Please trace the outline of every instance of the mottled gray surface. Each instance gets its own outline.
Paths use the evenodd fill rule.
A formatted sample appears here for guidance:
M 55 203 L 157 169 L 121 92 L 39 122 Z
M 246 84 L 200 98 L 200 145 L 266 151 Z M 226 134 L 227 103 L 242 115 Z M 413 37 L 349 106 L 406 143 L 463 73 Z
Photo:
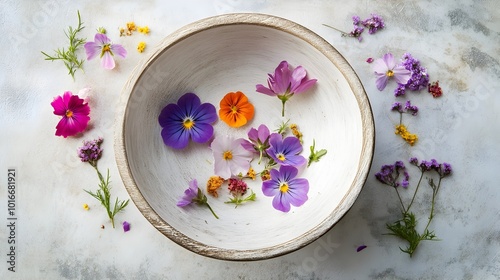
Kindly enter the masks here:
M 0 279 L 418 279 L 500 279 L 500 204 L 498 150 L 500 93 L 500 12 L 494 0 L 428 1 L 332 1 L 324 0 L 302 1 L 293 0 L 266 1 L 218 0 L 99 2 L 74 3 L 68 0 L 50 1 L 4 1 L 0 8 L 0 29 L 5 37 L 0 42 L 3 56 L 0 60 L 0 126 L 2 130 L 0 141 L 0 216 L 6 222 L 6 169 L 14 166 L 18 171 L 18 192 L 17 273 L 9 272 L 5 263 L 7 244 L 4 226 L 0 231 Z M 132 224 L 132 230 L 125 234 L 120 228 L 112 229 L 98 204 L 81 190 L 97 187 L 93 171 L 75 158 L 75 151 L 83 139 L 104 136 L 105 154 L 99 166 L 110 168 L 114 194 L 124 198 L 127 194 L 120 180 L 113 153 L 113 124 L 118 96 L 133 67 L 148 54 L 135 52 L 136 43 L 143 40 L 152 47 L 167 35 L 184 25 L 204 17 L 231 12 L 257 12 L 281 16 L 304 25 L 330 42 L 349 62 L 358 74 L 372 103 L 376 126 L 376 147 L 371 174 L 355 205 L 336 226 L 317 241 L 296 252 L 275 259 L 253 262 L 229 262 L 210 259 L 193 254 L 166 238 L 150 225 L 133 204 L 117 220 L 118 224 L 125 219 Z M 385 223 L 396 219 L 398 208 L 395 193 L 375 180 L 373 174 L 384 164 L 412 156 L 450 162 L 454 168 L 455 174 L 445 181 L 437 200 L 436 216 L 431 227 L 442 241 L 422 243 L 413 258 L 401 253 L 397 247 L 405 245 L 394 237 L 386 236 Z M 419 117 L 405 116 L 405 121 L 421 139 L 411 148 L 392 133 L 398 116 L 388 110 L 395 99 L 392 94 L 393 82 L 382 93 L 376 89 L 374 76 L 365 58 L 381 56 L 390 51 L 397 57 L 409 51 L 426 66 L 432 80 L 439 80 L 444 92 L 444 97 L 434 99 L 427 92 L 407 93 L 407 98 L 420 107 Z M 85 63 L 86 73 L 77 72 L 74 83 L 59 63 L 45 62 L 40 52 L 67 45 L 61 30 L 76 23 L 76 10 L 80 10 L 86 26 L 84 35 L 91 39 L 97 26 L 105 26 L 117 43 L 123 43 L 130 55 L 111 72 L 100 69 L 96 60 Z M 88 85 L 94 89 L 91 128 L 83 137 L 63 139 L 53 136 L 57 120 L 50 105 L 52 98 L 66 90 L 77 92 Z M 364 18 L 372 12 L 380 13 L 386 20 L 386 29 L 374 35 L 365 34 L 362 44 L 351 38 L 342 38 L 336 31 L 323 27 L 324 23 L 349 31 L 351 27 L 351 16 L 357 14 Z M 151 28 L 150 36 L 118 37 L 116 29 L 131 20 Z M 426 221 L 429 194 L 423 191 L 415 208 L 422 224 Z M 357 253 L 356 248 L 363 243 L 369 247 Z M 84 212 L 82 203 L 88 203 L 92 211 Z M 411 182 L 413 187 L 418 174 L 413 172 Z

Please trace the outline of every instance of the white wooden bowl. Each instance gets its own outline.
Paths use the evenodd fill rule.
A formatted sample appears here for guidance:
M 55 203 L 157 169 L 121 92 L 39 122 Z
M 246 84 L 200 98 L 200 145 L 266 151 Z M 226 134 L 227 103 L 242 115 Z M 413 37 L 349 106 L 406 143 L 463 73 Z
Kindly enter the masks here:
M 356 74 L 344 58 L 326 41 L 311 31 L 289 20 L 261 14 L 229 14 L 200 20 L 184 27 L 165 38 L 148 59 L 136 68 L 124 88 L 116 128 L 115 150 L 118 167 L 125 186 L 135 204 L 148 221 L 162 233 L 183 247 L 202 255 L 225 260 L 258 260 L 282 255 L 298 249 L 314 241 L 334 226 L 350 208 L 360 192 L 368 174 L 374 150 L 374 125 L 370 105 L 363 87 Z M 302 207 L 293 207 L 287 214 L 276 210 L 271 205 L 272 198 L 263 196 L 259 179 L 248 184 L 257 195 L 257 201 L 242 205 L 235 209 L 233 205 L 224 203 L 230 196 L 222 190 L 218 199 L 209 197 L 209 203 L 221 219 L 215 219 L 207 208 L 197 206 L 182 208 L 175 205 L 192 179 L 197 179 L 202 189 L 213 172 L 213 158 L 208 144 L 191 143 L 185 150 L 173 150 L 162 142 L 158 117 L 163 107 L 170 103 L 176 103 L 179 97 L 187 92 L 195 92 L 205 102 L 213 103 L 218 110 L 219 102 L 225 94 L 232 91 L 243 91 L 255 106 L 255 118 L 247 125 L 239 129 L 230 128 L 220 120 L 215 123 L 215 136 L 227 134 L 237 137 L 245 137 L 249 128 L 265 124 L 275 129 L 283 119 L 298 124 L 304 136 L 304 157 L 309 157 L 309 147 L 315 138 L 317 149 L 328 149 L 327 155 L 300 174 L 310 181 L 309 200 Z M 283 59 L 295 66 L 302 65 L 308 72 L 308 77 L 318 79 L 317 85 L 304 94 L 294 95 L 286 105 L 286 117 L 281 118 L 281 102 L 276 98 L 255 92 L 255 84 L 266 84 L 267 74 L 272 72 Z

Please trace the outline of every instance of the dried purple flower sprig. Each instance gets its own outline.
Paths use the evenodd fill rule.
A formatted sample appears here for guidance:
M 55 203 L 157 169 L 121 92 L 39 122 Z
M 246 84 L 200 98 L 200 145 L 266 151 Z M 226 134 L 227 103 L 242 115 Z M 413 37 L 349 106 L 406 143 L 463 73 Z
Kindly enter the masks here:
M 369 29 L 369 34 L 375 34 L 379 30 L 385 28 L 385 23 L 382 17 L 376 14 L 372 13 L 370 17 L 362 21 L 358 15 L 354 15 L 352 18 L 353 24 L 353 30 L 348 33 L 326 24 L 322 24 L 325 26 L 333 29 L 341 33 L 341 37 L 350 37 L 357 38 L 360 43 L 363 39 L 361 35 L 366 27 Z
M 424 240 L 438 240 L 434 232 L 429 230 L 429 226 L 434 216 L 435 204 L 436 198 L 441 185 L 442 179 L 452 174 L 452 168 L 450 164 L 445 162 L 439 164 L 434 158 L 429 161 L 422 160 L 420 163 L 417 158 L 413 157 L 408 161 L 413 165 L 417 166 L 421 172 L 420 177 L 411 200 L 406 208 L 398 190 L 399 185 L 408 185 L 409 180 L 409 176 L 404 165 L 401 161 L 397 161 L 394 165 L 383 165 L 380 172 L 375 173 L 375 177 L 384 184 L 391 186 L 396 190 L 402 209 L 402 218 L 391 224 L 385 225 L 390 232 L 389 235 L 397 236 L 408 242 L 408 246 L 404 249 L 400 247 L 400 250 L 408 254 L 412 257 L 420 242 Z M 424 176 L 427 172 L 436 172 L 439 176 L 437 185 L 432 177 L 428 177 L 427 181 L 432 191 L 431 208 L 427 223 L 422 233 L 418 233 L 416 229 L 417 225 L 417 220 L 414 213 L 410 211 Z M 398 182 L 398 177 L 403 170 L 404 177 L 401 183 Z
M 411 72 L 411 76 L 406 84 L 398 84 L 398 87 L 395 89 L 394 94 L 396 97 L 404 95 L 406 92 L 406 90 L 418 91 L 424 88 L 427 88 L 429 83 L 429 76 L 426 68 L 422 67 L 419 60 L 414 58 L 410 53 L 405 53 L 401 60 L 401 64 L 403 67 Z
M 84 145 L 78 149 L 78 156 L 82 162 L 88 162 L 96 171 L 98 175 L 100 183 L 99 184 L 99 189 L 94 193 L 90 191 L 86 190 L 85 191 L 100 202 L 104 206 L 114 229 L 114 219 L 115 215 L 124 209 L 128 205 L 129 201 L 128 199 L 123 201 L 116 199 L 113 206 L 111 202 L 111 196 L 110 191 L 111 187 L 109 185 L 110 181 L 109 170 L 108 168 L 106 179 L 102 176 L 97 166 L 99 160 L 102 154 L 103 150 L 100 146 L 104 140 L 100 138 L 90 141 L 84 141 L 83 143 Z

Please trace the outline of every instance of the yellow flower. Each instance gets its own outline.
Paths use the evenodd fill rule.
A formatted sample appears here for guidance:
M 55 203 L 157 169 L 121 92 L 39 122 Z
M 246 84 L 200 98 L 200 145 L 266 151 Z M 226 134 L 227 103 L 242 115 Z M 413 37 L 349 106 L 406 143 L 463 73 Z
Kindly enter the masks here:
M 247 176 L 251 178 L 253 180 L 257 179 L 256 178 L 256 174 L 255 170 L 251 167 L 250 167 L 247 173 Z
M 221 186 L 224 181 L 224 180 L 222 177 L 218 176 L 211 176 L 207 182 L 207 192 L 211 195 L 215 197 L 218 197 L 218 195 L 217 191 Z
M 138 46 L 137 47 L 138 52 L 141 53 L 143 52 L 146 47 L 146 43 L 144 42 L 139 42 Z
M 303 143 L 302 138 L 303 134 L 299 131 L 298 126 L 297 124 L 292 124 L 290 125 L 290 129 L 291 129 L 294 136 L 299 139 L 300 143 Z
M 88 204 L 83 204 L 83 208 L 88 211 L 89 209 L 89 208 Z
M 137 30 L 141 33 L 145 34 L 146 36 L 150 31 L 150 30 L 148 26 L 144 26 L 142 27 L 138 27 Z
M 406 142 L 412 146 L 413 146 L 418 139 L 418 136 L 415 134 L 410 133 L 407 129 L 403 124 L 401 124 L 396 126 L 396 130 L 395 133 L 396 135 L 400 135 Z
M 136 26 L 134 22 L 127 22 L 127 28 L 130 32 L 135 31 L 136 31 L 137 27 L 136 29 Z

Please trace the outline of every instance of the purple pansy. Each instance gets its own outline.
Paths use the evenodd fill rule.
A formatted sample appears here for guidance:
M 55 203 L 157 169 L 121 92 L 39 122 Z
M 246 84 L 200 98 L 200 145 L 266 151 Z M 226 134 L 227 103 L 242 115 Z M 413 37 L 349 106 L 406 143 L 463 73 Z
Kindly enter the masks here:
M 307 161 L 303 156 L 299 155 L 303 148 L 298 138 L 291 136 L 287 137 L 283 139 L 281 135 L 277 133 L 270 134 L 269 141 L 270 147 L 266 151 L 269 156 L 277 163 L 283 166 L 300 166 L 304 165 Z
M 309 182 L 304 178 L 296 178 L 298 172 L 297 168 L 290 166 L 281 166 L 279 170 L 273 169 L 270 171 L 271 175 L 271 179 L 263 182 L 262 187 L 263 194 L 267 196 L 274 196 L 272 203 L 274 208 L 283 212 L 290 212 L 291 205 L 298 207 L 304 204 L 308 200 Z
M 251 128 L 248 133 L 248 140 L 250 141 L 246 140 L 242 142 L 242 146 L 246 149 L 250 151 L 259 153 L 259 163 L 260 163 L 264 152 L 269 146 L 269 142 L 270 130 L 266 125 L 262 124 L 257 129 Z
M 125 59 L 127 52 L 122 45 L 116 44 L 112 44 L 111 40 L 104 34 L 100 33 L 97 33 L 94 38 L 94 42 L 86 42 L 84 46 L 87 55 L 87 59 L 90 60 L 94 58 L 99 54 L 100 55 L 102 67 L 106 69 L 113 69 L 115 66 L 115 62 L 113 57 L 115 54 Z
M 378 59 L 373 62 L 373 69 L 377 77 L 376 82 L 377 90 L 378 88 L 381 92 L 386 86 L 389 78 L 393 77 L 399 84 L 406 84 L 411 76 L 411 72 L 401 65 L 396 65 L 393 55 L 390 53 L 386 53 L 383 57 Z
M 215 107 L 209 103 L 202 103 L 197 95 L 193 93 L 187 93 L 179 98 L 177 104 L 168 104 L 161 112 L 158 119 L 162 128 L 161 135 L 166 145 L 176 149 L 181 149 L 186 147 L 191 139 L 195 142 L 200 143 L 204 143 L 210 140 L 213 135 L 214 131 L 212 124 L 217 120 L 217 115 Z
M 292 95 L 304 92 L 313 86 L 317 80 L 313 79 L 308 80 L 306 76 L 307 74 L 306 70 L 301 65 L 292 70 L 287 61 L 282 61 L 275 70 L 274 74 L 268 74 L 268 88 L 261 84 L 256 84 L 256 91 L 271 96 L 277 96 L 283 103 L 282 115 L 284 115 L 284 107 L 286 102 Z

